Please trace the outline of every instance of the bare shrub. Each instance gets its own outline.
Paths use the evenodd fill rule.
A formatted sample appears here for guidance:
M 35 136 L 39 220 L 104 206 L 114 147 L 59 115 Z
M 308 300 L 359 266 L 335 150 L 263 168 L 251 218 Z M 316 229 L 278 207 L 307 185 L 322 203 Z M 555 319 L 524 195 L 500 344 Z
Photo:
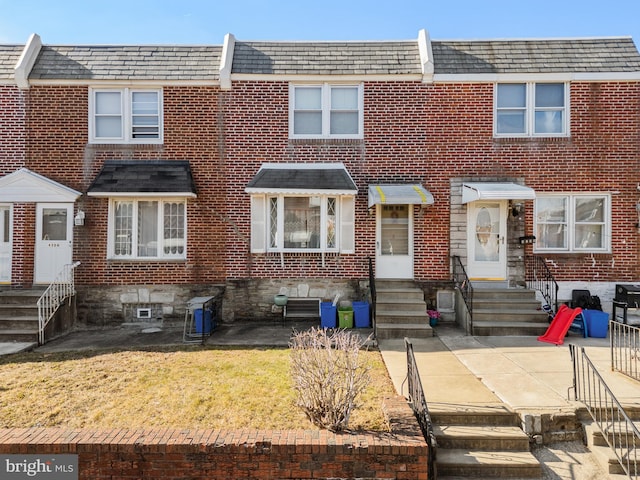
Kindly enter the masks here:
M 314 425 L 333 431 L 340 431 L 347 428 L 351 413 L 357 407 L 356 400 L 359 394 L 365 390 L 370 381 L 369 368 L 362 363 L 362 359 L 359 355 L 361 349 L 367 340 L 363 340 L 361 336 L 348 330 L 330 330 L 314 327 L 308 330 L 294 333 L 290 343 L 292 364 L 291 369 L 294 386 L 297 392 L 296 405 L 300 407 Z

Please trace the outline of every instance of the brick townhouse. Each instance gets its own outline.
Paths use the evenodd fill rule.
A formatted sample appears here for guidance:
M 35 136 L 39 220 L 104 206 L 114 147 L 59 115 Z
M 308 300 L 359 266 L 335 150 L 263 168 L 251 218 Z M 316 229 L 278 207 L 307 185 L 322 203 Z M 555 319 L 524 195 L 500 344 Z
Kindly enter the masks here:
M 79 260 L 76 276 L 78 315 L 81 322 L 98 325 L 134 321 L 139 307 L 150 307 L 153 318 L 180 320 L 188 297 L 210 294 L 222 297 L 222 321 L 272 317 L 274 294 L 358 300 L 366 295 L 370 260 L 375 278 L 413 280 L 433 303 L 439 289 L 453 289 L 452 264 L 459 261 L 474 285 L 489 284 L 511 289 L 525 285 L 525 256 L 543 258 L 565 297 L 575 288 L 588 288 L 610 306 L 616 283 L 635 282 L 639 277 L 640 56 L 631 38 L 434 41 L 422 30 L 416 39 L 405 41 L 293 42 L 241 41 L 228 34 L 220 46 L 64 46 L 43 44 L 36 34 L 24 45 L 0 45 L 0 282 L 16 289 L 49 284 L 64 265 Z

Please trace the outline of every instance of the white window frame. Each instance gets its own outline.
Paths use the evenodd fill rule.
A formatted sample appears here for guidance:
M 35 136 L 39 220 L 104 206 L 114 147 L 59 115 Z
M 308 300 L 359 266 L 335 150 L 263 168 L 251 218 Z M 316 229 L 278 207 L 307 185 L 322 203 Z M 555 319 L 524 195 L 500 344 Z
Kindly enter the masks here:
M 187 215 L 188 203 L 186 198 L 182 197 L 114 197 L 109 199 L 108 219 L 107 258 L 111 260 L 128 260 L 151 261 L 182 260 L 187 259 L 188 232 L 187 234 Z M 138 242 L 137 238 L 138 234 L 136 227 L 138 223 L 139 205 L 140 202 L 158 202 L 160 208 L 158 208 L 157 231 L 157 256 L 143 256 L 139 255 L 137 250 Z M 184 205 L 184 215 L 182 229 L 184 233 L 182 252 L 173 254 L 170 253 L 164 254 L 165 243 L 164 232 L 164 212 L 167 204 L 179 203 Z M 129 255 L 116 254 L 116 234 L 115 230 L 116 226 L 116 202 L 129 202 L 133 203 L 131 235 L 131 251 Z
M 494 137 L 498 138 L 531 137 L 543 138 L 550 137 L 566 137 L 570 136 L 570 83 L 563 81 L 507 81 L 494 84 L 494 92 L 493 123 Z M 556 110 L 561 110 L 563 113 L 562 132 L 556 133 L 550 133 L 546 132 L 540 133 L 535 132 L 535 115 L 537 111 L 551 110 L 548 108 L 536 108 L 535 103 L 535 95 L 536 85 L 563 84 L 564 94 L 564 105 L 562 109 L 556 108 Z M 498 114 L 499 110 L 507 110 L 506 108 L 498 109 L 498 89 L 500 85 L 525 85 L 525 121 L 524 132 L 520 133 L 498 133 Z
M 159 144 L 163 143 L 163 91 L 161 88 L 91 88 L 89 92 L 89 142 L 101 144 Z M 132 106 L 134 93 L 145 93 L 152 92 L 158 95 L 158 138 L 134 138 L 133 129 L 133 110 Z M 120 115 L 122 119 L 121 124 L 121 135 L 117 137 L 96 137 L 96 95 L 99 93 L 120 93 L 121 103 Z
M 353 139 L 363 139 L 364 117 L 364 104 L 363 83 L 355 84 L 341 83 L 337 84 L 331 83 L 311 83 L 309 84 L 290 84 L 289 93 L 289 137 L 293 139 L 328 139 L 332 138 Z M 358 113 L 358 132 L 354 134 L 331 134 L 331 92 L 333 88 L 357 88 Z M 294 131 L 295 111 L 295 97 L 297 88 L 321 88 L 321 108 L 322 124 L 321 133 L 317 134 L 296 134 Z
M 611 195 L 606 193 L 599 193 L 569 193 L 543 194 L 537 193 L 534 205 L 534 234 L 538 234 L 538 201 L 543 198 L 554 198 L 565 199 L 568 211 L 566 213 L 567 246 L 563 248 L 542 248 L 539 243 L 540 239 L 538 238 L 534 246 L 534 252 L 539 253 L 611 253 L 612 222 L 611 205 Z M 599 248 L 581 248 L 575 246 L 576 233 L 576 225 L 585 224 L 585 222 L 576 222 L 576 199 L 600 198 L 604 200 L 605 204 L 603 207 L 604 220 L 595 224 L 603 224 L 603 245 Z

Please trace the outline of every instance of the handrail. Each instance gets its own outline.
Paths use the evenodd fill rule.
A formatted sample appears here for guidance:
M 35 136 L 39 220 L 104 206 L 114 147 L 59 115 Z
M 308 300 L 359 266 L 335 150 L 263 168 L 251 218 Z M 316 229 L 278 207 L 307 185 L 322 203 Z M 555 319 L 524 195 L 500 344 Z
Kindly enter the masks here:
M 547 303 L 553 311 L 548 313 L 556 313 L 558 310 L 558 293 L 559 287 L 543 257 L 536 255 L 525 255 L 525 279 L 528 288 L 539 291 Z
M 638 462 L 640 461 L 638 449 L 640 445 L 640 432 L 636 426 L 605 382 L 585 352 L 584 346 L 580 348 L 578 353 L 578 346 L 570 344 L 570 352 L 573 365 L 573 387 L 576 399 L 585 404 L 590 415 L 602 433 L 609 446 L 613 451 L 625 473 L 631 478 L 637 478 L 640 473 Z
M 453 279 L 455 288 L 460 291 L 468 312 L 469 318 L 468 333 L 473 332 L 473 287 L 459 256 L 453 256 L 452 258 L 453 266 L 452 264 Z
M 428 447 L 428 479 L 436 479 L 436 455 L 437 443 L 424 392 L 418 370 L 412 343 L 406 336 L 404 340 L 407 356 L 407 372 L 408 400 L 419 424 Z
M 368 261 L 369 287 L 371 299 L 372 323 L 372 327 L 375 336 L 376 334 L 376 308 L 377 296 L 375 278 L 375 274 L 374 274 L 372 258 L 369 256 Z
M 46 327 L 66 298 L 75 295 L 75 291 L 74 270 L 80 265 L 80 261 L 70 264 L 66 264 L 63 268 L 37 301 L 39 326 L 38 339 L 39 345 L 45 344 L 45 331 Z
M 614 303 L 613 317 L 609 323 L 610 348 L 611 352 L 611 370 L 617 371 L 634 379 L 640 381 L 640 328 L 625 324 L 616 321 L 615 300 Z

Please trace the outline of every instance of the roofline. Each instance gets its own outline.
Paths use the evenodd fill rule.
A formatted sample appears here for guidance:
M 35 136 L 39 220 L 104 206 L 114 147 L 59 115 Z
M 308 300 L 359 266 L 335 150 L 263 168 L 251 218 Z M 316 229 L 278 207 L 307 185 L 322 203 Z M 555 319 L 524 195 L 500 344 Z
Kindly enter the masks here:
M 106 198 L 116 197 L 123 198 L 135 198 L 139 197 L 152 198 L 166 198 L 170 197 L 189 198 L 197 198 L 197 194 L 192 192 L 114 192 L 92 191 L 87 193 L 88 197 Z
M 118 86 L 120 87 L 129 85 L 138 87 L 144 85 L 151 87 L 178 86 L 220 86 L 220 79 L 210 80 L 159 80 L 155 79 L 151 80 L 145 79 L 62 79 L 33 79 L 29 81 L 31 85 L 66 86 L 90 86 L 95 87 Z
M 508 82 L 539 81 L 578 82 L 629 82 L 640 81 L 640 71 L 628 72 L 560 72 L 538 73 L 499 73 L 477 74 L 433 74 L 433 83 L 485 83 Z
M 561 37 L 518 37 L 514 38 L 510 37 L 484 38 L 472 38 L 442 39 L 432 39 L 433 42 L 463 42 L 467 43 L 494 42 L 528 42 L 561 41 L 582 41 L 607 40 L 634 39 L 631 35 L 614 35 L 610 36 Z

